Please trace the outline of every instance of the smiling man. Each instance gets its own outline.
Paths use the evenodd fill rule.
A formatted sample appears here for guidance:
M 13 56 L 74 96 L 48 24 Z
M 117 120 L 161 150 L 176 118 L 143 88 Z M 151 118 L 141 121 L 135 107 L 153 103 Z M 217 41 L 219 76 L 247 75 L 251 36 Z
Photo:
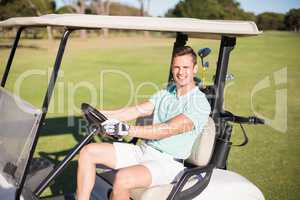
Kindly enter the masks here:
M 119 169 L 113 184 L 113 190 L 111 196 L 112 200 L 128 200 L 130 195 L 130 190 L 139 187 L 146 187 L 171 183 L 179 177 L 184 168 L 183 160 L 189 157 L 193 143 L 196 138 L 201 132 L 207 120 L 211 109 L 209 104 L 205 96 L 195 84 L 193 79 L 198 69 L 196 54 L 190 46 L 186 46 L 175 49 L 172 67 L 172 72 L 174 83 L 165 89 L 160 91 L 155 94 L 146 102 L 139 105 L 112 111 L 102 111 L 109 119 L 101 124 L 106 133 L 112 135 L 128 135 L 133 137 L 142 138 L 142 144 L 138 145 L 116 142 L 112 144 L 107 143 L 91 144 L 84 147 L 80 152 L 77 179 L 77 196 L 78 200 L 88 200 L 95 181 L 95 170 L 96 164 L 102 164 L 115 169 Z M 124 122 L 145 116 L 153 114 L 153 125 L 145 126 L 129 126 Z

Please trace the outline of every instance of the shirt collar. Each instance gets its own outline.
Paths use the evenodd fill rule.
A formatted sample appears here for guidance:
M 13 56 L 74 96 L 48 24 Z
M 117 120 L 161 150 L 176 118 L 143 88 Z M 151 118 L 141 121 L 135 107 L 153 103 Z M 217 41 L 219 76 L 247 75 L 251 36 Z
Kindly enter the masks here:
M 187 92 L 187 93 L 183 95 L 178 97 L 177 94 L 176 84 L 174 83 L 167 87 L 167 91 L 171 94 L 175 96 L 175 97 L 179 99 L 182 98 L 190 96 L 190 95 L 196 91 L 197 91 L 198 87 L 196 86 L 191 90 Z

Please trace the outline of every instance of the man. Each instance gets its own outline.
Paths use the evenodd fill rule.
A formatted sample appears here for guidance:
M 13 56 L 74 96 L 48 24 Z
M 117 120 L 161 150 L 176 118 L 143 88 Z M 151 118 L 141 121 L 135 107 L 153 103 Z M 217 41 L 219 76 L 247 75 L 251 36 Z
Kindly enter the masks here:
M 180 160 L 185 159 L 189 156 L 194 140 L 201 131 L 208 118 L 210 111 L 210 106 L 204 94 L 197 88 L 193 79 L 198 69 L 196 62 L 197 60 L 195 52 L 188 46 L 184 46 L 176 49 L 174 53 L 174 57 L 172 65 L 172 73 L 175 83 L 167 88 L 156 93 L 146 102 L 139 105 L 118 110 L 112 111 L 102 111 L 109 119 L 101 124 L 107 134 L 116 135 L 127 135 L 143 139 L 142 145 L 136 145 L 124 143 L 95 143 L 87 145 L 81 150 L 79 158 L 77 192 L 78 200 L 88 200 L 94 184 L 95 178 L 95 165 L 99 163 L 115 169 L 119 169 L 116 175 L 111 196 L 112 200 L 128 200 L 130 195 L 130 190 L 134 188 L 152 186 L 171 183 L 180 173 L 184 169 L 184 165 Z M 153 113 L 153 125 L 147 126 L 129 126 L 123 121 L 128 121 L 142 116 L 146 116 Z

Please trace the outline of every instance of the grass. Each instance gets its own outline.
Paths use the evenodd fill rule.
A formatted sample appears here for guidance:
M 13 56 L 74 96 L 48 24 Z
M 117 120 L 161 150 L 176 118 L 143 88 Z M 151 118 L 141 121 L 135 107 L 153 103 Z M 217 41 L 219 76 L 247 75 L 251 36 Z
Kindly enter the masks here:
M 299 181 L 300 126 L 299 121 L 300 103 L 300 95 L 297 90 L 300 85 L 299 53 L 300 49 L 300 34 L 284 32 L 267 32 L 260 36 L 247 38 L 238 38 L 236 47 L 232 53 L 229 65 L 229 72 L 235 75 L 235 79 L 227 84 L 225 96 L 225 108 L 239 115 L 251 115 L 255 111 L 269 119 L 274 119 L 276 115 L 276 91 L 287 91 L 287 131 L 280 131 L 273 129 L 274 125 L 258 126 L 247 126 L 246 128 L 250 141 L 248 145 L 242 148 L 232 147 L 229 160 L 229 169 L 241 174 L 257 185 L 262 191 L 267 199 L 278 200 L 286 199 L 295 200 L 300 198 Z M 53 97 L 45 127 L 42 131 L 35 155 L 38 156 L 42 153 L 61 159 L 69 149 L 83 137 L 79 133 L 78 117 L 74 117 L 76 125 L 69 127 L 67 115 L 80 116 L 80 102 L 89 102 L 100 107 L 107 109 L 119 108 L 128 104 L 133 104 L 144 100 L 157 89 L 152 85 L 158 85 L 161 89 L 167 80 L 171 50 L 174 40 L 170 38 L 159 38 L 126 37 L 105 39 L 97 38 L 92 38 L 82 41 L 73 37 L 69 42 L 63 59 L 62 68 Z M 20 88 L 20 96 L 34 105 L 40 107 L 47 84 L 47 73 L 53 64 L 59 41 L 50 43 L 45 40 L 21 40 L 22 48 L 18 49 L 7 85 L 10 90 L 16 91 L 16 88 Z M 74 191 L 76 162 L 74 160 L 64 174 L 49 188 L 45 191 L 44 195 Z M 189 39 L 189 44 L 196 49 L 202 47 L 210 47 L 213 51 L 208 58 L 210 65 L 206 80 L 211 80 L 214 73 L 218 52 L 219 42 L 214 40 Z M 253 108 L 251 106 L 251 93 L 256 85 L 266 78 L 270 82 L 269 86 L 253 94 L 252 100 Z M 274 73 L 282 69 L 287 69 L 287 80 L 277 85 Z M 9 50 L 5 48 L 0 48 L 0 72 L 3 72 Z M 238 144 L 242 139 L 239 127 L 235 127 L 232 141 Z M 25 78 L 21 85 L 17 85 L 20 75 L 34 69 L 35 74 Z M 123 75 L 103 72 L 111 69 L 120 71 Z M 131 95 L 138 97 L 136 99 L 130 100 Z M 8 42 L 0 39 L 0 44 Z M 279 104 L 279 108 L 286 105 Z

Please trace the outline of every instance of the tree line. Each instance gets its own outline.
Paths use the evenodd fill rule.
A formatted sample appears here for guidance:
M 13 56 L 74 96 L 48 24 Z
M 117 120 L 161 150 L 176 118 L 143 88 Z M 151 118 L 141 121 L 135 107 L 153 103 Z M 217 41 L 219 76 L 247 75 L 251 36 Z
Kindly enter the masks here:
M 259 29 L 264 30 L 287 30 L 299 32 L 300 30 L 300 8 L 290 10 L 284 14 L 272 12 L 266 12 L 256 15 L 253 13 L 244 11 L 240 6 L 239 2 L 232 0 L 183 0 L 175 5 L 176 6 L 168 11 L 165 16 L 170 17 L 190 17 L 202 19 L 214 19 L 237 20 L 248 20 L 255 21 Z
M 136 0 L 141 7 L 137 8 L 119 3 L 117 0 L 62 0 L 63 6 L 58 8 L 55 0 L 0 0 L 0 20 L 4 20 L 11 17 L 30 16 L 36 16 L 53 13 L 59 14 L 68 13 L 94 14 L 103 15 L 114 15 L 141 16 L 148 15 L 148 11 L 150 3 L 150 0 Z
M 136 8 L 131 6 L 121 4 L 116 0 L 60 0 L 64 3 L 62 7 L 57 7 L 56 0 L 0 0 L 0 20 L 4 20 L 13 17 L 36 16 L 55 13 L 56 14 L 72 13 L 85 14 L 110 15 L 133 16 L 142 16 L 147 15 L 147 9 L 149 5 L 150 0 L 136 0 L 140 3 L 140 8 Z M 34 38 L 43 37 L 43 31 L 39 30 L 25 30 L 25 37 L 30 37 Z M 53 31 L 51 27 L 47 27 L 47 33 L 48 39 L 52 40 L 53 36 L 58 30 Z M 86 31 L 81 29 L 80 34 L 81 39 L 86 37 Z M 108 36 L 108 29 L 103 29 L 102 31 L 104 36 Z M 10 37 L 10 33 L 8 31 L 8 37 Z

